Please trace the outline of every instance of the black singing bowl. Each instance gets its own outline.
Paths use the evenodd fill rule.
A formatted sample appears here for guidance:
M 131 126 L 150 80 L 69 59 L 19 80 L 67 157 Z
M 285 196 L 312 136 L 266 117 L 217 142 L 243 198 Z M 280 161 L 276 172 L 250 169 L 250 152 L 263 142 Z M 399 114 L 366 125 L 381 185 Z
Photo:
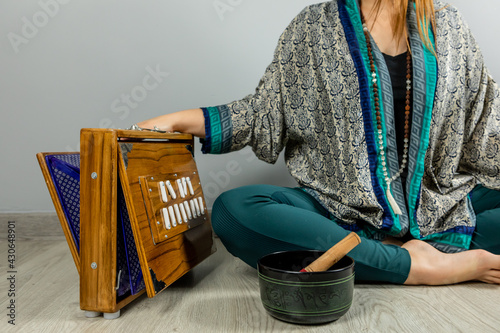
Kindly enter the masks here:
M 321 272 L 300 272 L 300 270 L 308 265 L 324 253 L 320 251 L 306 250 L 302 251 L 288 251 L 273 253 L 262 257 L 258 263 L 258 271 L 261 299 L 264 307 L 270 315 L 280 320 L 297 324 L 323 324 L 337 320 L 349 310 L 353 299 L 354 283 L 354 260 L 348 256 L 344 257 L 327 271 Z

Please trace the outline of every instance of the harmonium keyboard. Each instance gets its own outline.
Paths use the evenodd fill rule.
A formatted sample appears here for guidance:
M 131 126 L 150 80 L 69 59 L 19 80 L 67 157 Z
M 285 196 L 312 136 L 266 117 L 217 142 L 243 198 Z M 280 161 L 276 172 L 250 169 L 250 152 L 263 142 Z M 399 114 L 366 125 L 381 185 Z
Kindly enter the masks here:
M 118 317 L 122 308 L 144 293 L 152 298 L 215 252 L 212 229 L 194 157 L 194 141 L 191 135 L 148 131 L 101 129 L 82 129 L 80 135 L 80 153 L 38 153 L 37 157 L 80 277 L 80 306 L 88 318 L 102 314 L 109 319 Z

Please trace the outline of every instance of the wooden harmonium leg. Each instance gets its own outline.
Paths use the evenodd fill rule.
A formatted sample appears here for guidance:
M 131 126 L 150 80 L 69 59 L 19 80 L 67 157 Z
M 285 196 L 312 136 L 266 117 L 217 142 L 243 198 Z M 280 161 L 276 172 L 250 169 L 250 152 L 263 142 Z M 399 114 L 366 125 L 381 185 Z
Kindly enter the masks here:
M 46 179 L 50 192 L 54 193 L 53 200 L 57 210 L 63 211 L 60 217 L 61 223 L 77 266 L 78 271 L 80 271 L 80 160 L 80 153 L 53 154 L 44 153 L 40 161 L 42 166 L 50 177 Z M 144 290 L 145 286 L 126 204 L 122 188 L 118 182 L 117 232 L 116 243 L 117 252 L 116 273 L 116 295 L 118 299 L 130 295 L 134 295 Z

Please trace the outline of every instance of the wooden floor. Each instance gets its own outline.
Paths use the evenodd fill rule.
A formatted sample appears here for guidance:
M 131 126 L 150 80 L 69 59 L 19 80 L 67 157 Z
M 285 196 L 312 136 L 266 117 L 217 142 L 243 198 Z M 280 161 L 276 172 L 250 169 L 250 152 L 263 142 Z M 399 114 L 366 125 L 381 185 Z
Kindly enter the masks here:
M 320 326 L 299 326 L 278 321 L 266 314 L 260 302 L 256 271 L 234 258 L 218 243 L 218 252 L 201 264 L 190 273 L 153 299 L 143 296 L 123 309 L 119 319 L 106 320 L 101 317 L 88 319 L 79 308 L 78 275 L 65 240 L 41 240 L 17 240 L 16 327 L 7 324 L 7 296 L 8 282 L 5 277 L 7 257 L 7 244 L 5 240 L 0 240 L 2 277 L 0 281 L 0 303 L 1 313 L 0 332 L 194 332 L 198 333 L 215 332 L 420 332 L 479 332 L 500 332 L 500 286 L 472 283 L 442 287 L 409 287 L 389 285 L 356 285 L 353 305 L 347 314 L 336 322 Z

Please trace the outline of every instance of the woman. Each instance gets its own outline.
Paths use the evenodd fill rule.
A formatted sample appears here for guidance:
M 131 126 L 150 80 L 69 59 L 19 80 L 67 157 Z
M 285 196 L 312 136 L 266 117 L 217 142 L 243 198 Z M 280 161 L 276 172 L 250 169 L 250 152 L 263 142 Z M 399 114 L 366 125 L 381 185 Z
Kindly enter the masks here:
M 356 279 L 406 284 L 449 284 L 472 280 L 500 284 L 500 194 L 500 153 L 500 104 L 499 89 L 487 72 L 473 37 L 454 8 L 427 0 L 408 1 L 398 0 L 335 0 L 308 7 L 297 16 L 281 36 L 274 58 L 254 94 L 223 106 L 182 111 L 138 123 L 139 127 L 191 133 L 204 139 L 202 148 L 205 153 L 226 153 L 250 145 L 260 159 L 273 164 L 283 149 L 288 169 L 301 187 L 293 189 L 262 185 L 249 186 L 223 193 L 214 204 L 212 218 L 214 229 L 230 252 L 254 267 L 259 257 L 273 251 L 309 248 L 326 250 L 353 230 L 363 237 L 363 242 L 348 255 L 356 259 Z

